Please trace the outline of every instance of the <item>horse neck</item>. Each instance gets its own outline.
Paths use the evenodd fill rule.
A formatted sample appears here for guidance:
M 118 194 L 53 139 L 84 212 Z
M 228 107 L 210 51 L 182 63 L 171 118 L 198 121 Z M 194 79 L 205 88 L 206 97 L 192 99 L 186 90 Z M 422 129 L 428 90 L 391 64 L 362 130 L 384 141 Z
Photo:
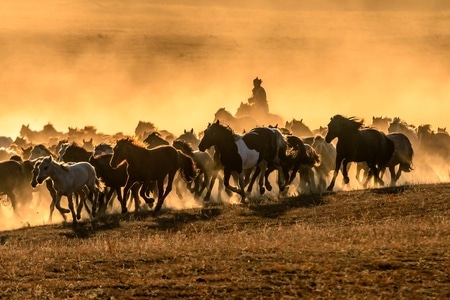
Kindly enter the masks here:
M 229 137 L 227 133 L 227 136 L 224 138 L 217 138 L 214 142 L 213 140 L 212 146 L 216 146 L 222 156 L 226 155 L 230 153 L 233 153 L 237 151 L 237 147 L 235 141 L 241 137 L 232 133 L 231 132 Z
M 130 165 L 134 165 L 132 166 L 139 165 L 141 162 L 140 158 L 141 154 L 143 154 L 147 156 L 152 154 L 151 150 L 133 145 L 131 144 L 127 146 L 127 148 L 125 158 L 129 166 Z

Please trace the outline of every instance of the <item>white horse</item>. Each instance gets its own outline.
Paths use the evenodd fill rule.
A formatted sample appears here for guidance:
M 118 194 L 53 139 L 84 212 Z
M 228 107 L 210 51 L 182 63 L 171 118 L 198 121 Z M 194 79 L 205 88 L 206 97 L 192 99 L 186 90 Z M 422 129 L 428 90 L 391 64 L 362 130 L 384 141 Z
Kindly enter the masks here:
M 89 162 L 81 162 L 68 165 L 59 163 L 53 160 L 54 159 L 50 156 L 43 158 L 40 163 L 35 166 L 38 170 L 38 174 L 35 182 L 31 183 L 33 187 L 44 182 L 49 177 L 54 183 L 54 188 L 56 191 L 55 206 L 61 211 L 67 212 L 68 211 L 60 208 L 60 201 L 62 196 L 66 196 L 68 200 L 69 208 L 72 214 L 73 222 L 75 225 L 81 217 L 81 210 L 85 201 L 87 195 L 93 203 L 92 212 L 95 216 L 96 206 L 96 197 L 98 196 L 98 192 L 102 192 L 104 188 L 104 184 L 96 177 L 96 173 L 94 168 Z M 77 213 L 76 215 L 72 199 L 72 193 L 79 193 L 84 195 L 77 208 Z

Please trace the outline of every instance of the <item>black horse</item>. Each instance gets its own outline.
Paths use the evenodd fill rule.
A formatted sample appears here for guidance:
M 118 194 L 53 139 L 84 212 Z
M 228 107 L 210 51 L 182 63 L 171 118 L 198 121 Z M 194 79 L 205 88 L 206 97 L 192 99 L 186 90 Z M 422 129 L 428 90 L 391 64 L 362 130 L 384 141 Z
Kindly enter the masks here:
M 379 169 L 386 167 L 394 152 L 394 144 L 392 140 L 387 138 L 385 134 L 377 130 L 369 128 L 362 129 L 363 123 L 353 118 L 347 118 L 341 115 L 334 115 L 328 125 L 328 132 L 325 138 L 326 142 L 330 143 L 336 136 L 338 140 L 336 147 L 337 152 L 335 169 L 332 180 L 327 190 L 332 192 L 336 179 L 342 164 L 342 170 L 345 185 L 349 183 L 347 164 L 350 162 L 366 162 L 370 170 L 370 175 L 374 176 L 376 184 L 385 185 L 379 176 Z
M 104 213 L 108 205 L 112 198 L 115 192 L 121 205 L 123 201 L 123 197 L 129 196 L 122 194 L 122 189 L 126 184 L 128 178 L 127 169 L 127 165 L 123 164 L 116 168 L 111 168 L 110 162 L 113 154 L 102 154 L 104 155 L 90 156 L 89 163 L 94 166 L 98 177 L 104 182 L 107 189 L 106 193 L 102 197 L 99 201 L 99 212 Z M 139 192 L 140 184 L 135 184 L 131 189 L 131 193 L 134 200 L 135 206 L 135 213 L 140 209 Z

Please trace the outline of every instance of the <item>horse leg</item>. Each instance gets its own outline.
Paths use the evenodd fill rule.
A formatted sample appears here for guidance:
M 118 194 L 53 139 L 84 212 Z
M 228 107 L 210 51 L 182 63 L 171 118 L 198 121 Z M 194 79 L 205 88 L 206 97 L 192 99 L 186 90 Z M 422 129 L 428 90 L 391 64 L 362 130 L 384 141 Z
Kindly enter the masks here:
M 134 201 L 135 205 L 135 212 L 140 211 L 140 207 L 139 190 L 139 185 L 135 184 L 131 189 L 131 195 Z
M 84 190 L 84 189 L 76 193 L 76 196 L 79 200 L 77 204 L 77 213 L 76 217 L 78 221 L 79 220 L 81 219 L 81 212 L 84 206 L 88 207 L 87 206 L 86 204 L 85 206 L 86 194 Z
M 332 191 L 334 187 L 336 179 L 338 175 L 343 158 L 339 157 L 337 157 L 336 160 L 335 168 L 332 179 L 327 189 L 327 191 Z
M 256 177 L 260 174 L 261 170 L 261 169 L 258 164 L 254 169 L 253 167 L 254 171 L 251 175 L 253 175 L 252 176 L 247 188 L 247 192 L 250 193 L 252 192 L 252 188 L 255 181 L 256 181 Z M 248 169 L 251 170 L 253 169 Z M 249 173 L 248 175 L 250 175 Z
M 150 185 L 153 183 L 149 182 L 151 183 L 143 183 L 140 188 L 139 194 L 144 200 L 149 207 L 152 208 L 154 203 L 154 198 L 148 197 L 147 194 L 148 189 L 150 189 Z M 154 188 L 152 187 L 151 187 L 152 189 Z M 159 186 L 158 189 L 159 191 Z
M 343 163 L 342 171 L 344 179 L 344 184 L 349 184 L 350 180 L 349 176 L 348 175 L 348 169 L 347 167 L 348 163 L 349 163 L 347 159 L 345 159 L 344 158 Z
M 240 194 L 241 194 L 241 192 L 237 187 L 230 185 L 229 180 L 230 180 L 231 172 L 229 169 L 224 169 L 224 184 L 225 188 L 235 193 Z
M 72 197 L 72 193 L 69 193 L 67 196 L 69 208 L 72 214 L 73 224 L 74 225 L 78 224 L 77 223 L 77 217 L 75 211 Z M 61 198 L 62 197 L 59 197 L 59 201 Z
M 169 173 L 168 178 L 168 179 L 165 191 L 164 190 L 164 179 L 161 179 L 157 180 L 158 192 L 158 200 L 154 212 L 155 213 L 159 212 L 165 199 L 172 189 L 172 185 L 174 180 L 175 174 L 176 173 Z
M 395 172 L 395 166 L 391 165 L 390 167 L 389 165 L 389 170 L 391 178 L 390 186 L 395 186 L 399 176 L 400 176 L 399 174 L 401 173 L 401 169 L 400 167 L 397 175 Z
M 209 183 L 209 187 L 208 188 L 205 196 L 203 200 L 206 201 L 210 201 L 210 198 L 213 187 L 217 178 L 219 172 L 218 170 L 214 170 L 210 175 Z
M 128 180 L 124 188 L 122 197 L 121 204 L 122 214 L 128 213 L 127 206 L 128 193 L 131 188 L 135 183 L 136 182 L 132 182 Z M 145 190 L 144 191 L 145 193 Z
M 264 160 L 263 159 L 259 165 L 261 172 L 260 176 L 259 177 L 259 181 L 260 193 L 261 195 L 265 193 L 264 181 L 265 177 L 265 172 L 266 174 L 268 163 Z

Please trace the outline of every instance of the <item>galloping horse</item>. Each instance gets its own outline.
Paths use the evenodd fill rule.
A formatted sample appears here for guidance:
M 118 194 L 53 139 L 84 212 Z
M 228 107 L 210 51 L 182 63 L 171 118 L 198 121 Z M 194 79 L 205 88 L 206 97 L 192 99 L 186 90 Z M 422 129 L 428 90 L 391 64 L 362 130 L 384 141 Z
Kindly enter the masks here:
M 147 149 L 145 145 L 141 145 L 132 139 L 128 138 L 124 138 L 116 142 L 113 151 L 113 155 L 111 158 L 110 163 L 113 168 L 117 168 L 125 162 L 129 165 L 127 169 L 128 177 L 123 193 L 122 213 L 127 213 L 126 202 L 128 192 L 135 183 L 143 183 L 140 192 L 140 196 L 144 199 L 146 203 L 152 206 L 154 202 L 154 198 L 149 198 L 146 194 L 147 190 L 152 187 L 152 182 L 156 181 L 158 189 L 158 197 L 157 204 L 154 210 L 155 213 L 160 210 L 165 199 L 172 189 L 173 180 L 177 171 L 180 170 L 181 175 L 187 182 L 191 182 L 197 175 L 195 164 L 191 158 L 180 151 L 169 145 L 161 146 L 151 149 Z M 168 175 L 167 185 L 164 190 L 164 181 Z
M 194 187 L 188 186 L 188 189 L 197 196 L 200 196 L 207 187 L 213 185 L 210 185 L 211 180 L 215 180 L 217 176 L 218 170 L 215 163 L 213 159 L 209 153 L 197 150 L 193 150 L 189 144 L 183 140 L 176 140 L 172 143 L 174 147 L 192 158 L 199 170 L 199 172 L 194 182 Z M 204 198 L 205 201 L 210 201 L 211 189 L 207 189 L 207 192 Z
M 82 192 L 86 188 L 88 189 L 89 197 L 93 204 L 92 212 L 95 216 L 96 206 L 96 200 L 94 197 L 98 197 L 98 192 L 102 192 L 104 187 L 103 183 L 96 177 L 96 173 L 94 168 L 89 162 L 82 162 L 71 164 L 72 165 L 61 164 L 53 160 L 51 156 L 47 156 L 40 163 L 35 165 L 37 169 L 38 173 L 36 180 L 37 181 L 32 183 L 33 188 L 42 183 L 49 177 L 54 183 L 54 187 L 56 191 L 56 198 L 55 202 L 56 206 L 60 211 L 65 211 L 60 206 L 60 201 L 62 196 L 66 196 L 68 198 L 69 208 L 72 214 L 73 224 L 76 224 L 81 217 L 81 211 L 85 199 L 81 200 L 77 209 L 77 213 L 76 215 L 72 199 L 72 194 Z
M 342 170 L 345 185 L 349 183 L 347 164 L 350 162 L 361 162 L 365 161 L 369 167 L 371 174 L 380 185 L 384 185 L 383 181 L 379 178 L 379 168 L 385 167 L 393 155 L 394 149 L 394 145 L 393 141 L 387 138 L 385 134 L 377 130 L 369 128 L 361 129 L 363 123 L 352 118 L 347 118 L 340 115 L 334 115 L 328 125 L 328 132 L 325 138 L 326 142 L 330 143 L 336 136 L 338 140 L 336 147 L 337 154 L 335 168 L 332 180 L 327 190 L 332 192 L 336 179 L 342 164 Z
M 215 146 L 220 154 L 220 160 L 224 168 L 224 183 L 225 187 L 241 196 L 241 202 L 244 203 L 246 195 L 244 190 L 245 186 L 244 177 L 244 171 L 257 166 L 260 168 L 261 175 L 259 181 L 260 191 L 261 195 L 265 190 L 263 184 L 267 166 L 272 163 L 277 166 L 279 176 L 278 181 L 281 190 L 284 190 L 284 182 L 283 173 L 281 169 L 281 161 L 285 158 L 287 146 L 286 140 L 277 128 L 261 127 L 254 128 L 244 135 L 235 134 L 229 126 L 224 126 L 217 120 L 214 124 L 209 124 L 199 145 L 199 150 L 204 151 L 210 147 Z M 236 172 L 238 176 L 239 187 L 231 186 L 229 182 L 230 178 L 232 172 Z

